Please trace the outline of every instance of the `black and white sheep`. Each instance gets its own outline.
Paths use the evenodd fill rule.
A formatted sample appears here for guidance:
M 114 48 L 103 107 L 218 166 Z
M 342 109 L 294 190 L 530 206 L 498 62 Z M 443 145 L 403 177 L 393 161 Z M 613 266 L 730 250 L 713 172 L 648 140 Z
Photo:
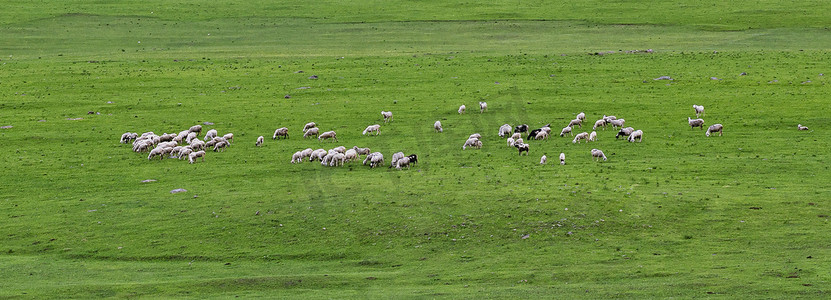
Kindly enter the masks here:
M 479 102 L 480 108 L 480 113 L 483 113 L 486 109 L 487 111 L 487 103 L 485 102 Z
M 259 136 L 256 141 L 255 144 L 255 146 L 259 147 L 263 144 L 264 140 L 264 136 Z
M 562 153 L 559 155 L 560 163 L 561 165 L 565 165 L 565 155 L 566 154 Z
M 519 124 L 521 125 L 517 125 L 514 130 L 515 133 L 523 133 L 528 131 L 529 130 L 529 126 L 526 124 Z
M 803 124 L 798 124 L 797 128 L 801 131 L 804 130 L 806 131 L 810 129 L 809 128 L 805 126 L 801 125 Z
M 526 154 L 526 156 L 529 155 L 530 146 L 529 144 L 521 143 L 516 143 L 515 146 L 518 150 L 519 155 L 522 155 L 523 150 Z
M 619 132 L 616 135 L 616 139 L 618 139 L 620 137 L 627 137 L 631 135 L 631 134 L 634 130 L 634 128 L 630 127 L 624 127 L 626 128 L 621 128 Z

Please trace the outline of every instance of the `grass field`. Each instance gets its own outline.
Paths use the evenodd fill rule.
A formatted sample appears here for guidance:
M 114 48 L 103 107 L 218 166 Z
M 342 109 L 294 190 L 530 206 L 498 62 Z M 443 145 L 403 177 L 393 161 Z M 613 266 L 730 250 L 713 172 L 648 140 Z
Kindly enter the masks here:
M 442 1 L 316 1 L 312 3 L 263 1 L 181 2 L 146 1 L 12 1 L 0 13 L 0 127 L 0 162 L 4 167 L 0 189 L 0 298 L 194 297 L 345 298 L 747 298 L 826 298 L 831 291 L 830 174 L 828 88 L 831 6 L 823 1 L 708 1 L 696 4 L 644 1 L 500 1 L 488 5 Z M 221 133 L 234 132 L 236 142 L 224 153 L 209 152 L 204 163 L 191 164 L 173 159 L 150 161 L 117 140 L 123 132 L 178 132 L 207 121 Z M 574 145 L 569 137 L 531 142 L 530 156 L 520 156 L 496 134 L 500 124 L 552 125 L 556 132 L 583 110 L 589 124 L 608 113 L 645 132 L 642 144 L 614 140 L 616 129 L 598 130 L 598 142 Z M 292 152 L 308 148 L 331 148 L 339 145 L 369 147 L 389 157 L 395 152 L 418 153 L 420 162 L 410 170 L 370 169 L 358 163 L 332 169 L 315 163 L 289 164 Z M 708 137 L 687 125 L 694 103 L 706 106 L 706 124 L 724 123 L 724 136 Z M 311 121 L 338 133 L 339 144 L 302 138 L 301 126 Z M 482 150 L 460 150 L 463 141 L 475 131 L 484 135 Z M 289 127 L 290 140 L 268 140 L 276 127 Z M 380 136 L 361 136 L 365 126 L 382 122 Z M 609 161 L 592 162 L 589 149 L 603 149 Z M 380 110 L 392 110 L 396 120 L 383 125 Z M 489 111 L 479 115 L 477 101 L 488 101 Z M 444 133 L 432 132 L 436 119 L 444 123 Z M 561 151 L 567 155 L 567 166 L 554 161 Z M 264 147 L 253 146 L 259 135 L 267 136 Z M 466 115 L 455 113 L 460 104 L 468 105 Z M 538 165 L 541 155 L 549 156 L 549 165 Z M 799 122 L 812 130 L 796 131 Z

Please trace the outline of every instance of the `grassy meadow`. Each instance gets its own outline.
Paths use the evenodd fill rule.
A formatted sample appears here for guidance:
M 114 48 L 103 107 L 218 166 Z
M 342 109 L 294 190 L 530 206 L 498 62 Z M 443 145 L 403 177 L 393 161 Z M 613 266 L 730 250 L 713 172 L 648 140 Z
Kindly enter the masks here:
M 0 180 L 0 274 L 0 298 L 226 298 L 230 297 L 307 298 L 826 298 L 831 290 L 830 187 L 829 78 L 831 71 L 831 5 L 823 1 L 705 1 L 695 4 L 648 1 L 499 1 L 487 5 L 460 1 L 317 1 L 313 3 L 270 1 L 149 1 L 10 1 L 0 13 L 0 127 Z M 196 164 L 170 159 L 151 161 L 117 141 L 123 132 L 177 132 L 205 122 L 204 128 L 235 135 L 233 146 Z M 338 145 L 368 147 L 389 159 L 397 151 L 419 154 L 419 163 L 408 170 L 371 169 L 356 162 L 335 169 L 315 163 L 290 164 L 291 153 L 307 148 L 332 148 Z M 614 115 L 645 134 L 641 144 L 614 139 L 614 129 L 598 130 L 598 142 L 576 144 L 555 134 L 581 111 L 588 117 L 580 133 L 605 114 Z M 503 123 L 555 128 L 550 140 L 532 142 L 529 156 L 521 156 L 496 133 Z M 705 124 L 724 123 L 724 135 L 710 137 L 686 124 L 695 103 L 706 106 Z M 302 125 L 312 121 L 339 134 L 337 144 L 302 138 Z M 483 149 L 461 150 L 466 137 L 477 132 L 483 135 Z M 290 139 L 271 141 L 273 130 L 286 125 Z M 361 136 L 366 125 L 382 124 L 380 136 Z M 591 148 L 603 149 L 609 161 L 591 161 Z M 384 125 L 381 110 L 392 110 L 395 121 Z M 432 131 L 436 119 L 444 124 L 443 134 Z M 489 110 L 480 115 L 477 102 L 486 100 Z M 263 147 L 253 146 L 259 135 L 267 137 Z M 560 152 L 567 154 L 565 167 L 556 160 Z M 462 103 L 468 107 L 466 115 L 455 112 Z M 550 159 L 547 165 L 538 164 L 543 153 Z M 797 132 L 797 123 L 811 128 Z

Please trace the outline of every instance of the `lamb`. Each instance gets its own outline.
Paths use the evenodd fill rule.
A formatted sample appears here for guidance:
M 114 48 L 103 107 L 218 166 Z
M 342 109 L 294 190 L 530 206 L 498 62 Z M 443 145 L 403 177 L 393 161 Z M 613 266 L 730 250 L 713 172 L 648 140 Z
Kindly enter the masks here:
M 583 112 L 579 113 L 576 117 L 576 119 L 585 120 L 585 114 L 586 113 Z
M 204 162 L 205 151 L 197 151 L 189 154 L 188 159 L 189 159 L 189 163 L 192 164 L 196 162 L 196 159 L 201 157 L 203 162 Z
M 522 136 L 520 132 L 517 132 L 515 133 L 510 137 L 513 138 L 514 140 L 519 139 L 522 137 Z
M 310 122 L 306 124 L 305 125 L 303 129 L 304 134 L 305 133 L 310 129 L 315 128 L 317 127 L 315 122 Z
M 405 156 L 403 152 L 396 152 L 398 153 L 394 153 L 391 159 L 391 164 L 389 168 L 396 166 L 397 161 Z
M 307 138 L 311 136 L 318 136 L 319 129 L 315 127 L 316 128 L 311 128 L 305 131 L 303 138 Z
M 625 119 L 614 119 L 616 120 L 612 120 L 608 123 L 611 123 L 613 127 L 614 128 L 621 127 L 621 128 L 623 127 L 625 123 Z
M 463 114 L 465 111 L 466 107 L 465 105 L 461 105 L 458 110 L 459 115 L 460 114 Z
M 599 127 L 603 127 L 603 131 L 604 129 L 605 131 L 607 122 L 603 119 L 600 119 L 596 121 L 592 129 L 595 130 Z
M 515 140 L 513 138 L 509 137 L 508 139 L 507 137 L 507 145 L 512 147 L 513 145 L 514 147 Z
M 234 135 L 233 133 L 229 133 L 224 135 L 223 136 L 223 137 L 227 142 L 230 146 L 230 144 L 234 137 Z
M 191 126 L 188 130 L 189 132 L 193 132 L 198 134 L 201 133 L 202 129 L 202 126 L 200 125 L 193 125 L 195 126 Z
M 277 129 L 276 129 L 273 135 L 272 139 L 275 140 L 279 137 L 284 137 L 287 139 L 289 138 L 288 129 L 287 127 L 282 127 Z
M 622 136 L 625 137 L 627 137 L 631 135 L 631 134 L 634 130 L 635 129 L 631 127 L 621 128 L 620 130 L 616 135 L 616 139 L 617 139 Z
M 594 131 L 590 133 L 588 140 L 588 142 L 595 142 L 597 137 L 597 135 L 596 131 Z
M 407 156 L 408 160 L 409 158 L 410 164 L 416 164 L 418 161 L 418 156 L 416 154 L 412 154 Z
M 482 134 L 476 133 L 472 134 L 468 137 L 471 138 L 481 139 L 482 136 L 480 135 Z
M 443 130 L 441 122 L 437 120 L 434 124 L 434 127 L 435 131 L 440 133 L 444 131 Z
M 560 161 L 560 163 L 561 165 L 565 165 L 565 154 L 563 153 L 561 153 L 559 157 Z
M 368 133 L 375 132 L 375 135 L 379 135 L 380 133 L 380 126 L 379 124 L 376 124 L 366 127 L 362 134 L 365 135 Z
M 603 152 L 601 150 L 597 149 L 592 149 L 591 152 L 593 159 L 593 161 L 596 157 L 598 161 L 602 158 L 605 162 L 607 159 L 607 158 Z
M 517 133 L 523 133 L 528 131 L 529 130 L 529 126 L 526 124 L 516 125 L 514 132 Z
M 356 154 L 363 155 L 369 155 L 371 151 L 370 152 L 370 148 L 360 148 L 356 146 L 355 146 L 351 149 L 353 149 L 358 153 Z
M 218 135 L 218 131 L 216 129 L 212 129 L 208 131 L 207 130 L 206 136 L 205 134 L 204 140 L 207 140 L 205 141 L 212 139 Z
M 688 117 L 688 122 L 691 127 L 691 129 L 695 129 L 693 128 L 698 127 L 703 130 L 703 126 L 705 125 L 703 119 L 692 119 Z
M 470 138 L 468 139 L 467 139 L 463 146 L 463 150 L 465 150 L 467 146 L 473 147 L 479 149 L 482 147 L 482 141 L 477 138 Z
M 638 142 L 642 142 L 642 138 L 643 132 L 642 130 L 636 130 L 631 133 L 629 137 L 629 142 L 635 142 L 636 139 Z
M 514 146 L 518 149 L 519 155 L 522 155 L 522 152 L 525 151 L 527 157 L 528 154 L 529 156 L 529 151 L 530 145 L 528 144 L 520 143 L 522 144 L 518 143 Z
M 577 134 L 573 140 L 573 143 L 579 143 L 581 139 L 582 140 L 587 139 L 589 135 L 587 132 L 584 132 Z
M 543 165 L 545 165 L 547 162 L 547 156 L 545 155 L 543 155 L 540 160 L 540 164 Z
M 393 120 L 393 115 L 391 111 L 381 111 L 382 117 L 383 115 L 384 121 L 385 123 L 390 122 Z
M 480 113 L 483 113 L 486 109 L 487 111 L 487 103 L 485 102 L 479 102 L 480 108 Z
M 336 136 L 336 132 L 334 131 L 329 131 L 322 133 L 318 136 L 318 140 L 321 141 L 328 139 L 332 139 L 332 142 L 338 141 Z
M 713 133 L 718 132 L 720 137 L 724 133 L 722 132 L 723 128 L 723 125 L 721 124 L 712 124 L 708 129 L 705 134 L 708 138 L 712 132 Z
M 263 144 L 264 140 L 264 136 L 259 136 L 256 141 L 255 144 L 255 146 L 259 147 Z
M 578 119 L 574 119 L 573 121 L 572 119 L 568 125 L 568 127 L 573 127 L 575 125 L 580 126 L 578 127 L 582 128 L 582 120 Z
M 704 107 L 700 105 L 693 105 L 693 107 L 695 111 L 697 117 L 704 115 Z
M 798 124 L 798 126 L 797 126 L 799 131 L 805 130 L 805 131 L 809 130 L 809 128 L 805 126 L 801 125 L 803 124 Z
M 572 132 L 572 128 L 567 126 L 563 128 L 560 134 L 561 137 L 564 137 L 566 133 L 573 136 Z
M 410 170 L 410 161 L 409 157 L 403 157 L 399 159 L 398 159 L 396 163 L 396 169 L 401 170 L 403 166 L 406 166 L 408 170 L 409 168 Z

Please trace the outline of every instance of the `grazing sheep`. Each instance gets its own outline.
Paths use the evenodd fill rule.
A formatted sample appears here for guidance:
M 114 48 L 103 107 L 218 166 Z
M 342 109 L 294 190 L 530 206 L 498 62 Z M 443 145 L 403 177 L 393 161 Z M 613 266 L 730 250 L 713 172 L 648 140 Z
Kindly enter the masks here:
M 536 139 L 537 134 L 542 131 L 546 131 L 550 133 L 550 124 L 548 124 L 538 129 L 531 130 L 529 133 L 527 138 L 532 140 L 535 139 Z
M 405 156 L 403 152 L 397 152 L 395 153 L 394 153 L 391 159 L 391 164 L 389 168 L 396 166 L 397 161 Z
M 185 138 L 185 142 L 189 144 L 191 144 L 193 140 L 197 140 L 198 139 L 197 135 L 198 134 L 194 132 L 190 132 Z M 175 142 L 175 139 L 174 140 Z
M 512 138 L 511 137 L 507 138 L 507 145 L 511 147 L 514 146 L 515 142 L 516 141 Z
M 318 136 L 319 129 L 315 127 L 316 128 L 311 128 L 306 131 L 305 132 L 303 137 L 306 138 L 310 137 L 311 136 Z
M 353 149 L 360 155 L 367 155 L 371 153 L 370 148 L 360 148 L 356 146 L 355 146 L 351 149 Z
M 366 165 L 368 161 L 371 169 L 379 165 L 383 164 L 383 154 L 379 152 L 374 152 L 369 154 L 368 154 L 366 158 L 363 162 L 364 165 Z
M 691 129 L 695 129 L 693 128 L 698 127 L 703 130 L 703 126 L 705 125 L 703 119 L 692 119 L 688 117 L 688 122 L 691 127 Z
M 549 124 L 544 127 L 540 128 L 541 131 L 544 131 L 550 134 L 551 132 L 550 124 Z
M 587 139 L 589 135 L 587 132 L 584 132 L 577 134 L 573 140 L 573 143 L 579 143 L 581 139 L 582 140 Z
M 303 157 L 302 155 L 302 151 L 297 151 L 292 155 L 291 162 L 292 164 L 299 163 L 301 162 Z
M 545 155 L 543 155 L 540 160 L 540 164 L 543 165 L 545 165 L 547 162 L 547 156 Z
M 595 130 L 599 127 L 603 127 L 603 131 L 604 129 L 605 131 L 607 122 L 603 119 L 600 119 L 596 121 L 592 129 Z
M 226 141 L 219 141 L 214 145 L 213 150 L 214 152 L 221 151 L 225 151 L 227 147 L 230 144 Z
M 602 158 L 605 162 L 607 159 L 607 158 L 603 152 L 601 150 L 597 149 L 592 149 L 591 152 L 591 154 L 593 158 L 594 161 L 595 157 L 598 161 Z
M 723 127 L 723 125 L 721 124 L 712 124 L 708 129 L 705 134 L 705 136 L 709 137 L 711 133 L 719 132 L 719 136 L 722 136 L 723 132 L 722 133 Z
M 317 127 L 315 122 L 310 122 L 306 124 L 305 125 L 303 129 L 304 134 L 305 133 L 310 129 L 315 128 Z
M 218 135 L 218 131 L 216 129 L 212 129 L 208 131 L 207 130 L 206 136 L 205 134 L 204 140 L 207 140 L 205 141 L 212 139 Z
M 255 146 L 259 147 L 260 146 L 262 145 L 264 141 L 264 137 L 263 136 L 259 136 L 256 141 Z
M 188 137 L 191 132 L 187 130 L 183 130 L 185 131 L 180 131 L 177 135 L 173 140 L 177 142 L 178 143 L 180 143 Z
M 179 153 L 184 147 L 180 146 L 175 146 L 169 153 L 169 157 L 172 158 L 178 158 L 178 156 L 177 156 Z
M 200 125 L 193 125 L 195 126 L 191 126 L 188 130 L 189 132 L 193 132 L 198 134 L 201 133 L 202 129 L 202 126 Z
M 388 111 L 381 111 L 381 113 L 383 117 L 385 123 L 390 122 L 393 120 L 393 116 L 392 112 Z
M 176 136 L 177 135 L 173 134 L 164 133 L 163 135 L 159 136 L 159 141 L 162 142 L 166 142 L 173 141 Z
M 638 142 L 642 142 L 642 138 L 643 132 L 642 130 L 636 130 L 631 133 L 629 137 L 629 142 L 635 142 L 636 139 Z
M 479 102 L 480 108 L 480 113 L 483 113 L 486 109 L 487 111 L 487 103 L 485 102 Z
M 547 140 L 548 136 L 549 138 L 549 133 L 546 131 L 539 131 L 535 137 L 536 140 Z
M 611 123 L 613 127 L 614 128 L 618 128 L 618 127 L 622 128 L 623 127 L 625 123 L 625 119 L 614 119 L 616 120 L 612 120 L 608 123 Z
M 437 120 L 434 124 L 434 128 L 436 132 L 443 132 L 443 130 L 441 122 Z
M 517 139 L 515 140 L 513 145 L 516 146 L 518 144 L 523 144 L 524 142 L 522 138 Z
M 161 148 L 165 148 L 170 147 L 170 148 L 178 146 L 177 145 L 177 143 L 172 141 L 168 141 L 170 142 L 163 142 L 158 144 L 157 147 Z
M 346 149 L 347 148 L 343 146 L 340 146 L 336 147 L 331 149 L 331 150 L 339 153 L 345 153 Z
M 578 119 L 574 119 L 573 121 L 572 119 L 568 125 L 568 127 L 573 127 L 575 125 L 579 126 L 579 128 L 582 128 L 582 120 Z
M 704 115 L 704 107 L 700 105 L 693 105 L 693 107 L 695 111 L 697 117 Z
M 616 139 L 617 139 L 622 136 L 623 137 L 627 137 L 631 135 L 631 134 L 634 130 L 635 129 L 631 127 L 621 128 L 620 130 L 616 135 Z
M 190 145 L 192 149 L 196 150 L 196 151 L 205 149 L 206 147 L 206 143 L 203 141 L 196 139 L 195 139 L 191 141 Z
M 806 130 L 806 131 L 810 129 L 808 127 L 801 125 L 803 124 L 798 124 L 798 130 Z
M 609 123 L 613 120 L 618 119 L 614 116 L 608 116 L 604 115 L 602 119 L 607 123 Z
M 178 155 L 178 159 L 181 160 L 185 158 L 185 157 L 189 157 L 190 154 L 194 152 L 193 151 L 192 149 L 187 147 L 183 147 L 179 152 Z
M 343 166 L 345 162 L 345 154 L 341 153 L 335 153 L 332 157 L 329 162 L 329 166 L 337 166 L 338 164 L 339 161 L 340 163 L 340 165 Z
M 480 139 L 482 138 L 481 134 L 477 133 L 473 133 L 475 134 L 471 134 L 469 137 L 469 138 L 473 138 Z
M 566 154 L 562 153 L 559 155 L 560 163 L 561 165 L 565 165 L 565 155 Z
M 332 158 L 336 155 L 334 154 L 339 154 L 336 152 L 330 152 L 324 156 L 321 160 L 321 165 L 326 166 L 328 166 L 332 160 Z
M 528 131 L 529 130 L 529 126 L 526 124 L 516 125 L 514 132 L 517 133 L 523 133 Z
M 323 133 L 322 133 L 318 136 L 318 140 L 321 141 L 328 139 L 332 139 L 332 142 L 334 142 L 338 141 L 336 136 L 336 132 L 334 131 L 328 131 Z
M 499 129 L 499 136 L 504 138 L 505 137 L 511 134 L 512 129 L 511 125 L 507 124 L 503 124 Z
M 317 159 L 322 161 L 323 157 L 324 157 L 329 153 L 324 149 L 316 149 L 311 153 L 309 157 L 309 161 L 311 162 Z
M 596 131 L 592 131 L 589 136 L 588 141 L 591 142 L 595 142 L 597 137 L 597 135 Z
M 166 152 L 166 148 L 162 147 L 158 147 L 151 150 L 148 156 L 148 160 L 150 160 L 154 157 L 158 156 L 160 160 L 161 160 Z
M 204 162 L 205 158 L 205 151 L 197 151 L 189 154 L 188 159 L 189 159 L 189 163 L 192 164 L 196 162 L 196 159 L 201 157 L 203 162 Z
M 467 139 L 463 146 L 463 150 L 465 150 L 467 146 L 473 147 L 479 149 L 482 147 L 482 141 L 477 138 L 470 138 L 468 139 Z
M 585 120 L 586 117 L 584 112 L 580 112 L 582 113 L 577 114 L 576 119 Z
M 560 135 L 562 137 L 563 137 L 567 134 L 573 136 L 572 129 L 571 127 L 564 127 L 561 132 Z
M 465 111 L 466 107 L 465 105 L 461 105 L 458 110 L 459 115 L 460 114 L 463 114 Z
M 375 135 L 379 135 L 380 133 L 380 126 L 379 124 L 376 124 L 366 127 L 362 134 L 365 135 L 368 133 L 375 132 Z
M 409 158 L 410 164 L 416 164 L 418 161 L 418 156 L 416 154 L 412 154 L 407 156 L 408 160 Z
M 403 166 L 406 166 L 408 170 L 409 168 L 410 170 L 410 161 L 409 157 L 403 157 L 399 159 L 398 159 L 396 163 L 396 169 L 401 170 Z
M 518 149 L 519 155 L 522 155 L 522 152 L 525 151 L 527 157 L 528 154 L 529 156 L 529 152 L 530 146 L 531 145 L 522 143 L 523 144 L 518 143 L 514 146 Z
M 121 135 L 120 143 L 126 144 L 129 143 L 134 140 L 138 137 L 138 134 L 136 133 L 132 133 L 128 132 Z
M 289 137 L 288 128 L 286 127 L 282 127 L 277 129 L 276 129 L 273 135 L 272 139 L 275 140 L 279 137 L 285 137 L 287 140 Z
M 374 152 L 367 155 L 363 162 L 363 165 L 367 165 L 368 162 L 371 162 L 372 158 L 373 157 L 381 153 L 379 152 Z
M 155 133 L 151 131 L 152 132 L 145 132 L 140 135 L 140 137 L 144 137 L 155 136 Z
M 358 153 L 353 149 L 349 149 L 344 153 L 345 157 L 344 158 L 345 162 L 350 162 L 358 159 Z
M 513 138 L 514 140 L 519 139 L 522 137 L 522 136 L 520 132 L 517 132 L 515 133 L 510 137 Z
M 231 145 L 230 144 L 234 137 L 234 135 L 233 133 L 229 133 L 224 135 L 223 136 L 229 145 Z

